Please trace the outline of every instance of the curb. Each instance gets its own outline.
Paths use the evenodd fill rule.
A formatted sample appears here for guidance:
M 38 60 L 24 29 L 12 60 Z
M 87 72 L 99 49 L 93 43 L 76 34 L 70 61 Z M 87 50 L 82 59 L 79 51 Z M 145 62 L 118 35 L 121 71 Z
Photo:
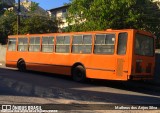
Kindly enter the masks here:
M 5 67 L 5 62 L 4 61 L 0 61 L 0 67 Z

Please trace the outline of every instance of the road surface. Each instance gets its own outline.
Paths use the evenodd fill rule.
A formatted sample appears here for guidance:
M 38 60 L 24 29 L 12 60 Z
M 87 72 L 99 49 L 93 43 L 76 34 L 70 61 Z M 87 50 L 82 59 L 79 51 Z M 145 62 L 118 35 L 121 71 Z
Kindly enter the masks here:
M 154 104 L 156 107 L 156 105 L 160 105 L 160 91 L 157 87 L 153 86 L 146 87 L 143 83 L 135 82 L 130 83 L 126 82 L 115 82 L 98 80 L 94 80 L 88 81 L 85 83 L 79 83 L 75 82 L 69 77 L 65 77 L 61 75 L 57 75 L 53 74 L 36 72 L 29 71 L 25 72 L 19 72 L 18 70 L 14 69 L 8 68 L 1 66 L 0 71 L 0 103 L 3 104 L 89 104 L 98 105 L 102 104 L 106 104 L 110 105 L 114 104 L 119 105 L 143 105 L 150 104 L 148 105 Z

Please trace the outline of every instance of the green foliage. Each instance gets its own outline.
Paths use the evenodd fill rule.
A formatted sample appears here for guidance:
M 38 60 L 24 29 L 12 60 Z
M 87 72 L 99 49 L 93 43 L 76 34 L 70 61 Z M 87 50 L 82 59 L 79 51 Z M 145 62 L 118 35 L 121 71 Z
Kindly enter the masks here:
M 30 7 L 30 11 L 32 12 L 36 10 L 39 4 L 35 2 L 32 2 L 31 6 Z
M 59 31 L 57 26 L 58 22 L 56 20 L 52 19 L 51 19 L 47 16 L 41 16 L 37 14 L 34 14 L 33 10 L 34 11 L 38 4 L 35 4 L 31 11 L 26 15 L 27 14 L 23 15 L 20 16 L 20 20 L 19 33 L 22 34 L 26 34 L 31 33 L 29 34 L 38 33 L 50 33 Z M 9 35 L 13 35 L 17 34 L 17 13 L 14 11 L 9 11 L 7 10 L 3 12 L 1 16 L 0 14 L 0 43 L 5 43 L 8 36 Z
M 57 22 L 52 20 L 48 17 L 44 17 L 36 15 L 26 18 L 21 18 L 20 30 L 20 34 L 26 34 L 30 33 L 28 34 L 41 33 L 48 33 L 57 32 L 58 28 L 57 26 Z M 14 31 L 15 34 L 17 30 L 17 26 L 15 26 Z
M 99 30 L 103 30 L 108 28 L 117 29 L 123 29 L 130 28 L 141 29 L 149 31 L 157 35 L 157 34 L 160 30 L 160 22 L 159 24 L 160 18 L 160 10 L 157 5 L 149 0 L 71 0 L 71 5 L 69 9 L 67 21 L 69 22 L 69 27 L 64 30 L 67 31 L 84 31 Z
M 2 3 L 2 1 L 0 1 L 0 17 L 4 12 L 4 8 L 5 4 Z
M 14 33 L 13 28 L 14 24 L 12 23 L 15 23 L 16 19 L 16 15 L 17 14 L 13 13 L 7 11 L 3 14 L 5 15 L 0 16 L 0 43 L 5 43 L 6 41 L 6 39 L 8 35 L 12 35 Z

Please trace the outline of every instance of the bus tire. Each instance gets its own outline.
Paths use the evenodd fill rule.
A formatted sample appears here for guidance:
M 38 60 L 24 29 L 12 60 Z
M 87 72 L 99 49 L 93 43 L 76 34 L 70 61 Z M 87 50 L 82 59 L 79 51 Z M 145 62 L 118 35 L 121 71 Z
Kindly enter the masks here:
M 84 82 L 86 79 L 86 73 L 84 67 L 80 65 L 77 66 L 73 68 L 72 76 L 74 81 L 80 82 Z
M 22 72 L 26 71 L 26 65 L 24 60 L 20 60 L 19 62 L 18 60 L 17 66 L 18 70 Z

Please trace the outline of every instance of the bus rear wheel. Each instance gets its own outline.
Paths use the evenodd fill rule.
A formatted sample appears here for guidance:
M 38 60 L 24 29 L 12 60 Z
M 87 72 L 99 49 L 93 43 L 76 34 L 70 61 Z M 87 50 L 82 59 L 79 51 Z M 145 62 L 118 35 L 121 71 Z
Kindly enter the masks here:
M 22 72 L 26 71 L 26 65 L 24 60 L 20 60 L 19 62 L 18 60 L 17 66 L 18 70 Z
M 84 82 L 86 79 L 86 75 L 84 67 L 80 65 L 79 65 L 74 68 L 73 69 L 72 75 L 73 79 L 74 80 L 78 82 Z

